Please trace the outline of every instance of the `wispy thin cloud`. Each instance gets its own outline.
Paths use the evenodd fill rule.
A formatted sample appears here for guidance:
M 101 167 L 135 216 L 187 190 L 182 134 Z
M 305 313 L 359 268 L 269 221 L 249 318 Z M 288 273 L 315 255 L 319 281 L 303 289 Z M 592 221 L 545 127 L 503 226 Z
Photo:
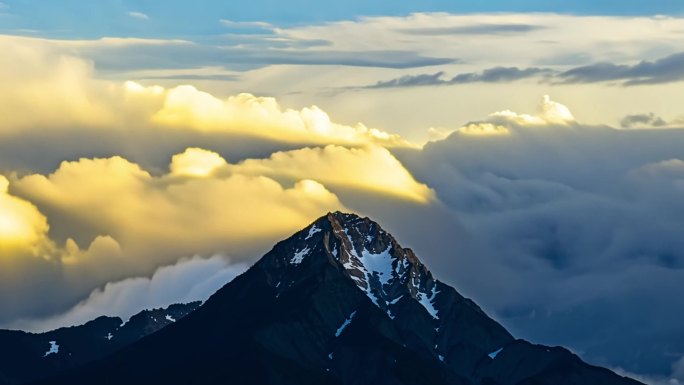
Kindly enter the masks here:
M 129 12 L 128 15 L 133 18 L 135 18 L 141 20 L 148 20 L 150 19 L 148 15 L 144 13 L 135 11 L 131 11 L 133 12 Z
M 451 35 L 491 35 L 525 33 L 539 30 L 545 28 L 544 26 L 521 24 L 476 24 L 472 25 L 439 27 L 411 28 L 403 28 L 398 31 L 406 34 L 430 36 Z
M 541 76 L 543 80 L 552 84 L 579 84 L 613 82 L 617 85 L 626 87 L 631 86 L 660 84 L 684 81 L 684 51 L 654 60 L 643 60 L 635 64 L 624 64 L 609 62 L 599 62 L 592 64 L 574 67 L 562 72 L 548 68 L 541 68 L 495 67 L 476 72 L 458 74 L 451 79 L 445 78 L 443 72 L 428 74 L 408 75 L 380 82 L 363 88 L 388 88 L 449 85 L 480 82 L 485 83 L 500 83 L 511 82 L 523 79 Z
M 412 87 L 429 86 L 446 85 L 450 81 L 443 79 L 444 73 L 442 71 L 432 74 L 407 75 L 385 81 L 380 81 L 373 85 L 366 87 L 367 88 L 395 88 Z
M 617 64 L 609 62 L 602 62 L 574 68 L 560 74 L 559 77 L 563 83 L 591 83 L 611 81 L 622 81 L 621 85 L 627 86 L 653 84 L 673 82 L 684 80 L 684 53 L 678 53 L 652 61 L 648 61 L 644 60 L 636 64 L 632 65 Z
M 146 76 L 145 79 L 154 80 L 204 80 L 227 81 L 234 81 L 239 79 L 238 76 L 231 74 L 175 74 L 173 75 L 166 75 Z
M 544 68 L 493 67 L 479 72 L 462 73 L 457 75 L 450 79 L 444 78 L 445 72 L 439 72 L 431 74 L 408 75 L 385 81 L 380 81 L 373 85 L 364 88 L 394 88 L 451 85 L 481 82 L 482 83 L 497 83 L 512 82 L 532 77 L 551 74 L 552 70 Z
M 90 52 L 92 58 L 97 61 L 99 69 L 113 71 L 181 69 L 217 66 L 226 69 L 258 68 L 274 65 L 325 65 L 406 69 L 442 65 L 456 63 L 457 59 L 416 54 L 411 51 L 376 51 L 360 50 L 350 51 L 336 50 L 332 47 L 327 49 L 306 50 L 313 45 L 320 46 L 325 45 L 324 41 L 311 41 L 291 40 L 244 46 L 240 46 L 238 38 L 235 45 L 228 47 L 218 47 L 207 45 L 188 43 L 183 41 L 166 44 L 150 44 L 148 40 L 122 40 L 118 39 L 107 45 L 83 43 L 92 48 Z
M 455 76 L 450 82 L 455 83 L 489 82 L 491 83 L 502 82 L 509 82 L 536 76 L 550 73 L 551 69 L 533 67 L 529 68 L 505 67 L 494 67 L 492 68 L 486 69 L 479 73 L 466 73 Z
M 230 28 L 238 29 L 251 28 L 269 29 L 273 29 L 276 27 L 272 24 L 267 22 L 257 21 L 234 21 L 226 19 L 221 19 L 220 22 L 223 26 Z
M 684 126 L 684 118 L 677 118 L 670 121 L 666 120 L 652 112 L 649 113 L 633 114 L 626 116 L 620 120 L 620 126 L 623 128 L 657 128 L 680 127 Z

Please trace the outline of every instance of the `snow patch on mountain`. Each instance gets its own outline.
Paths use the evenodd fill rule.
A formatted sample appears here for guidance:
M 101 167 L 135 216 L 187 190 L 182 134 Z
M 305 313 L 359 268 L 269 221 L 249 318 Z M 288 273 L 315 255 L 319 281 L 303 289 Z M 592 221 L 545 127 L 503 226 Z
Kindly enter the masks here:
M 436 285 L 433 285 L 430 298 L 428 298 L 427 294 L 419 292 L 417 295 L 417 298 L 419 302 L 428 312 L 434 319 L 439 319 L 438 315 L 438 311 L 434 305 L 434 301 L 437 293 Z
M 394 318 L 391 307 L 395 305 L 403 296 L 408 295 L 418 301 L 434 319 L 438 319 L 438 310 L 434 303 L 438 290 L 430 275 L 418 261 L 412 261 L 408 250 L 401 249 L 389 235 L 373 223 L 367 224 L 363 219 L 355 219 L 341 218 L 337 223 L 342 227 L 333 230 L 339 241 L 334 244 L 332 254 L 339 261 L 348 272 L 350 277 L 359 288 L 364 291 L 369 299 L 377 306 L 384 310 L 390 318 Z M 380 251 L 381 246 L 384 250 Z
M 350 325 L 356 313 L 356 311 L 355 311 L 351 313 L 351 314 L 343 323 L 337 330 L 335 334 L 335 337 L 339 337 L 345 329 L 346 327 Z
M 495 359 L 503 349 L 504 348 L 501 348 L 489 354 L 488 355 L 491 359 Z
M 314 235 L 322 230 L 315 225 L 314 225 L 310 228 L 309 232 L 306 237 L 305 240 L 309 240 Z
M 49 341 L 50 345 L 50 349 L 45 353 L 43 357 L 46 357 L 52 354 L 58 354 L 59 352 L 59 346 L 56 341 Z
M 299 265 L 309 253 L 310 251 L 311 250 L 307 247 L 301 250 L 300 250 L 295 253 L 290 261 L 291 264 L 295 265 Z
M 367 276 L 367 280 L 372 276 L 377 278 L 383 286 L 387 284 L 393 276 L 392 274 L 393 270 L 392 267 L 393 258 L 390 253 L 391 244 L 385 251 L 379 254 L 374 254 L 365 249 L 362 251 L 362 255 L 359 259 L 364 270 Z

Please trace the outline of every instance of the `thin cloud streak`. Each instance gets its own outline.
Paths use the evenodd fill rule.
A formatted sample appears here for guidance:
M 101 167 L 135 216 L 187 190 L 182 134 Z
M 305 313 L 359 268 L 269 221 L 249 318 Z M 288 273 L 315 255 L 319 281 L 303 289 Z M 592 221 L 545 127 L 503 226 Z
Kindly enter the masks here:
M 147 14 L 140 12 L 132 11 L 134 12 L 129 12 L 128 15 L 133 18 L 141 20 L 149 20 L 150 18 Z
M 475 83 L 504 83 L 543 76 L 547 76 L 553 72 L 552 70 L 543 68 L 526 68 L 522 69 L 515 67 L 493 67 L 478 73 L 465 73 L 459 74 L 450 79 L 445 79 L 445 72 L 441 71 L 433 74 L 407 75 L 397 78 L 385 81 L 380 81 L 373 85 L 364 87 L 369 89 L 378 88 L 401 88 L 412 87 L 435 86 L 442 86 Z
M 652 61 L 648 61 L 644 60 L 635 65 L 618 64 L 607 62 L 598 63 L 590 65 L 577 67 L 561 73 L 557 75 L 560 82 L 569 84 L 617 81 L 623 86 L 651 85 L 672 82 L 678 82 L 684 80 L 684 53 L 678 53 Z
M 411 35 L 428 36 L 455 35 L 493 35 L 519 33 L 523 33 L 541 30 L 546 28 L 546 26 L 525 24 L 472 24 L 474 25 L 443 27 L 408 28 L 398 29 L 399 32 Z

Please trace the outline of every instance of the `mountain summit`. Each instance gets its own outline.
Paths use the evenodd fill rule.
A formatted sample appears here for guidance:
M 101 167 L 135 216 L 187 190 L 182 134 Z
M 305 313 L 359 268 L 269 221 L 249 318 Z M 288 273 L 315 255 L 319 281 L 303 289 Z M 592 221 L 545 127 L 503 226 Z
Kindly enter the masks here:
M 265 269 L 287 277 L 302 277 L 307 274 L 300 273 L 319 263 L 329 263 L 337 267 L 343 267 L 343 273 L 353 280 L 357 287 L 366 293 L 369 299 L 392 319 L 396 317 L 395 313 L 401 309 L 400 301 L 412 299 L 421 304 L 426 312 L 435 320 L 440 320 L 435 304 L 438 293 L 448 290 L 446 286 L 437 281 L 411 250 L 402 248 L 394 238 L 376 223 L 367 218 L 361 218 L 355 215 L 336 212 L 327 215 L 279 245 L 259 262 Z
M 327 214 L 291 237 L 279 243 L 247 271 L 219 290 L 200 308 L 181 320 L 123 349 L 109 357 L 45 382 L 49 384 L 112 384 L 135 383 L 158 384 L 178 383 L 189 384 L 371 384 L 536 385 L 639 384 L 607 370 L 586 364 L 566 349 L 536 345 L 514 338 L 500 325 L 489 317 L 472 301 L 463 297 L 453 288 L 437 280 L 410 249 L 402 248 L 392 236 L 370 219 L 338 212 Z

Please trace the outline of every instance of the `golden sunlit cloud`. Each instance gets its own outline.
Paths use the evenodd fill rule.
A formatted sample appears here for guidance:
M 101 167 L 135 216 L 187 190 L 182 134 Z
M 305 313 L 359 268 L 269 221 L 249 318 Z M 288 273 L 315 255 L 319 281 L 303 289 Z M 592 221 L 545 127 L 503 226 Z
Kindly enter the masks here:
M 57 160 L 85 158 L 62 163 L 52 174 L 36 173 L 31 165 L 10 178 L 11 196 L 4 178 L 0 195 L 2 256 L 13 255 L 0 263 L 0 288 L 5 292 L 16 290 L 31 276 L 53 277 L 51 283 L 63 285 L 72 299 L 110 281 L 152 273 L 158 266 L 175 263 L 179 258 L 223 252 L 238 261 L 253 257 L 255 252 L 303 226 L 328 211 L 347 210 L 333 190 L 342 187 L 369 193 L 426 203 L 433 194 L 427 187 L 415 181 L 401 163 L 382 147 L 415 147 L 399 136 L 361 125 L 336 124 L 326 112 L 315 106 L 298 109 L 283 108 L 276 99 L 244 94 L 220 98 L 191 86 L 164 87 L 96 78 L 94 63 L 74 54 L 87 48 L 80 44 L 0 35 L 0 82 L 4 85 L 0 91 L 0 140 L 30 143 L 33 139 L 67 137 L 49 150 L 57 154 Z M 218 145 L 210 151 L 194 147 L 209 144 L 215 138 L 223 143 L 237 141 L 268 143 L 269 150 L 317 145 L 355 146 L 360 148 L 328 147 L 257 160 L 264 172 L 227 162 Z M 187 139 L 189 149 L 173 157 L 165 174 L 163 164 L 145 164 L 144 154 L 166 159 Z M 31 292 L 35 299 L 13 309 L 17 314 L 29 310 L 41 293 Z M 171 138 L 166 150 L 158 149 L 155 139 L 167 133 Z M 93 146 L 88 140 L 101 134 L 114 140 Z M 108 45 L 126 45 L 131 41 L 114 39 L 96 43 Z M 90 159 L 102 153 L 111 157 Z M 286 170 L 291 167 L 303 167 L 300 171 Z M 200 144 L 187 138 L 201 138 Z M 126 153 L 126 157 L 109 155 Z
M 176 263 L 179 259 L 195 255 L 205 256 L 220 253 L 227 255 L 236 263 L 263 253 L 262 248 L 295 231 L 326 212 L 346 209 L 336 196 L 320 183 L 306 178 L 284 185 L 269 177 L 238 174 L 192 175 L 172 173 L 156 176 L 120 156 L 103 159 L 83 159 L 64 163 L 51 175 L 33 174 L 21 177 L 13 175 L 9 183 L 5 177 L 0 177 L 0 230 L 0 293 L 6 294 L 30 285 L 31 280 L 43 277 L 47 285 L 60 285 L 63 300 L 81 298 L 107 282 L 151 274 L 160 266 Z M 207 150 L 192 149 L 176 157 L 176 164 L 196 166 L 206 159 L 223 159 Z M 31 291 L 21 298 L 33 298 L 29 302 L 12 307 L 13 317 L 32 310 L 43 292 Z M 50 213 L 52 237 L 48 237 L 48 220 L 41 212 Z M 2 303 L 13 300 L 11 296 L 0 296 Z M 197 154 L 193 162 L 182 163 Z M 12 196 L 7 192 L 11 182 Z
M 152 128 L 187 130 L 209 134 L 246 136 L 288 143 L 358 145 L 375 144 L 392 147 L 412 147 L 411 143 L 398 136 L 359 124 L 351 126 L 334 123 L 326 112 L 315 106 L 307 107 L 300 110 L 282 108 L 275 98 L 259 97 L 245 93 L 222 99 L 189 85 L 166 88 L 159 86 L 144 86 L 133 81 L 119 82 L 95 79 L 93 63 L 68 53 L 63 47 L 69 43 L 48 40 L 0 36 L 0 50 L 4 53 L 0 59 L 0 80 L 5 91 L 0 90 L 0 114 L 3 118 L 0 135 L 26 134 L 31 130 L 101 129 L 108 130 L 142 130 Z M 123 42 L 101 41 L 101 44 L 127 44 Z
M 457 130 L 460 133 L 468 135 L 480 135 L 484 136 L 497 135 L 507 135 L 511 132 L 505 126 L 489 123 L 471 123 Z
M 382 147 L 374 146 L 363 148 L 349 148 L 338 146 L 330 145 L 323 148 L 307 148 L 291 151 L 273 153 L 269 159 L 249 159 L 231 167 L 232 171 L 253 175 L 265 175 L 277 177 L 302 178 L 307 178 L 316 180 L 327 185 L 357 189 L 410 200 L 423 203 L 430 201 L 434 196 L 432 190 L 425 185 L 416 181 L 410 173 L 388 150 Z
M 209 175 L 218 169 L 227 166 L 226 160 L 216 153 L 211 151 L 197 148 L 188 148 L 184 153 L 180 154 L 174 155 L 170 166 L 171 173 L 177 175 L 196 176 L 200 177 Z
M 65 161 L 51 174 L 32 174 L 0 179 L 0 213 L 3 219 L 2 253 L 14 258 L 0 258 L 0 286 L 12 291 L 38 272 L 68 286 L 68 292 L 80 299 L 107 282 L 151 274 L 160 266 L 168 265 L 188 256 L 228 255 L 233 263 L 248 260 L 264 252 L 262 248 L 301 228 L 326 212 L 348 209 L 335 192 L 354 191 L 354 195 L 426 203 L 436 199 L 432 190 L 417 181 L 387 149 L 377 146 L 354 148 L 330 145 L 322 148 L 311 148 L 275 153 L 267 159 L 251 159 L 235 164 L 228 163 L 221 154 L 193 146 L 172 157 L 168 173 L 154 174 L 137 164 L 119 156 Z M 40 213 L 50 213 L 51 233 L 48 237 L 48 218 Z M 31 309 L 27 304 L 27 309 L 16 307 L 17 314 Z M 27 254 L 42 258 L 24 258 Z M 12 195 L 7 193 L 10 183 Z
M 576 121 L 569 108 L 562 104 L 554 101 L 547 95 L 544 95 L 535 115 L 517 113 L 510 110 L 506 110 L 492 113 L 487 120 L 470 123 L 456 130 L 457 133 L 470 136 L 494 137 L 511 135 L 511 133 L 515 131 L 515 127 L 521 127 L 540 128 L 552 126 L 557 127 L 572 127 L 576 126 Z
M 575 119 L 569 108 L 562 104 L 551 100 L 550 95 L 544 95 L 540 104 L 536 115 L 521 114 L 508 110 L 497 112 L 491 115 L 492 118 L 498 118 L 521 125 L 526 126 L 561 125 L 569 125 L 575 123 Z
M 34 174 L 12 181 L 19 195 L 70 220 L 72 233 L 104 237 L 89 247 L 110 251 L 106 254 L 113 258 L 120 247 L 128 257 L 127 263 L 147 268 L 175 260 L 179 255 L 183 256 L 237 249 L 242 245 L 296 229 L 324 212 L 344 208 L 336 196 L 319 183 L 303 178 L 289 188 L 266 176 L 254 176 L 234 173 L 226 176 L 211 176 L 207 173 L 206 160 L 221 163 L 222 157 L 205 150 L 191 149 L 175 157 L 171 169 L 185 176 L 190 169 L 194 178 L 171 178 L 164 176 L 154 177 L 138 165 L 120 157 L 101 159 L 83 159 L 73 162 L 63 162 L 59 169 L 49 176 Z M 87 263 L 94 257 L 80 259 L 76 242 L 69 242 L 70 264 Z
M 122 254 L 121 246 L 119 244 L 116 240 L 109 236 L 97 236 L 92 242 L 87 250 L 82 250 L 76 242 L 72 238 L 67 239 L 65 246 L 65 251 L 61 259 L 61 262 L 67 265 L 76 265 L 83 264 L 83 261 L 93 262 L 93 260 L 97 261 L 101 261 L 113 258 L 121 260 Z
M 167 91 L 163 107 L 152 116 L 152 122 L 166 127 L 189 128 L 211 132 L 231 132 L 287 142 L 302 143 L 323 143 L 352 144 L 375 143 L 391 146 L 411 146 L 398 135 L 393 135 L 374 129 L 370 129 L 361 124 L 352 127 L 334 123 L 324 111 L 315 106 L 305 108 L 301 110 L 283 109 L 274 98 L 256 96 L 244 93 L 224 99 L 219 99 L 208 93 L 200 91 L 191 86 L 180 86 Z
M 7 257 L 13 255 L 17 255 L 28 252 L 35 255 L 39 253 L 41 244 L 48 230 L 47 219 L 38 210 L 35 206 L 28 202 L 8 194 L 9 182 L 6 177 L 0 175 L 0 257 Z
M 49 175 L 36 174 L 13 178 L 12 185 L 18 196 L 35 204 L 43 211 L 56 214 L 70 227 L 65 229 L 62 224 L 55 225 L 60 234 L 76 234 L 89 246 L 83 251 L 74 239 L 67 238 L 65 248 L 59 254 L 61 261 L 73 268 L 89 269 L 96 264 L 101 271 L 107 271 L 103 267 L 146 271 L 163 263 L 169 263 L 182 256 L 239 250 L 241 245 L 257 242 L 265 237 L 276 237 L 294 230 L 325 212 L 344 209 L 344 205 L 330 189 L 340 188 L 425 203 L 435 198 L 432 190 L 417 181 L 387 149 L 381 147 L 351 148 L 330 145 L 323 148 L 310 148 L 276 153 L 266 159 L 250 159 L 237 164 L 230 164 L 217 153 L 198 148 L 190 148 L 172 158 L 169 175 L 155 176 L 134 163 L 120 157 L 63 162 L 55 172 Z

